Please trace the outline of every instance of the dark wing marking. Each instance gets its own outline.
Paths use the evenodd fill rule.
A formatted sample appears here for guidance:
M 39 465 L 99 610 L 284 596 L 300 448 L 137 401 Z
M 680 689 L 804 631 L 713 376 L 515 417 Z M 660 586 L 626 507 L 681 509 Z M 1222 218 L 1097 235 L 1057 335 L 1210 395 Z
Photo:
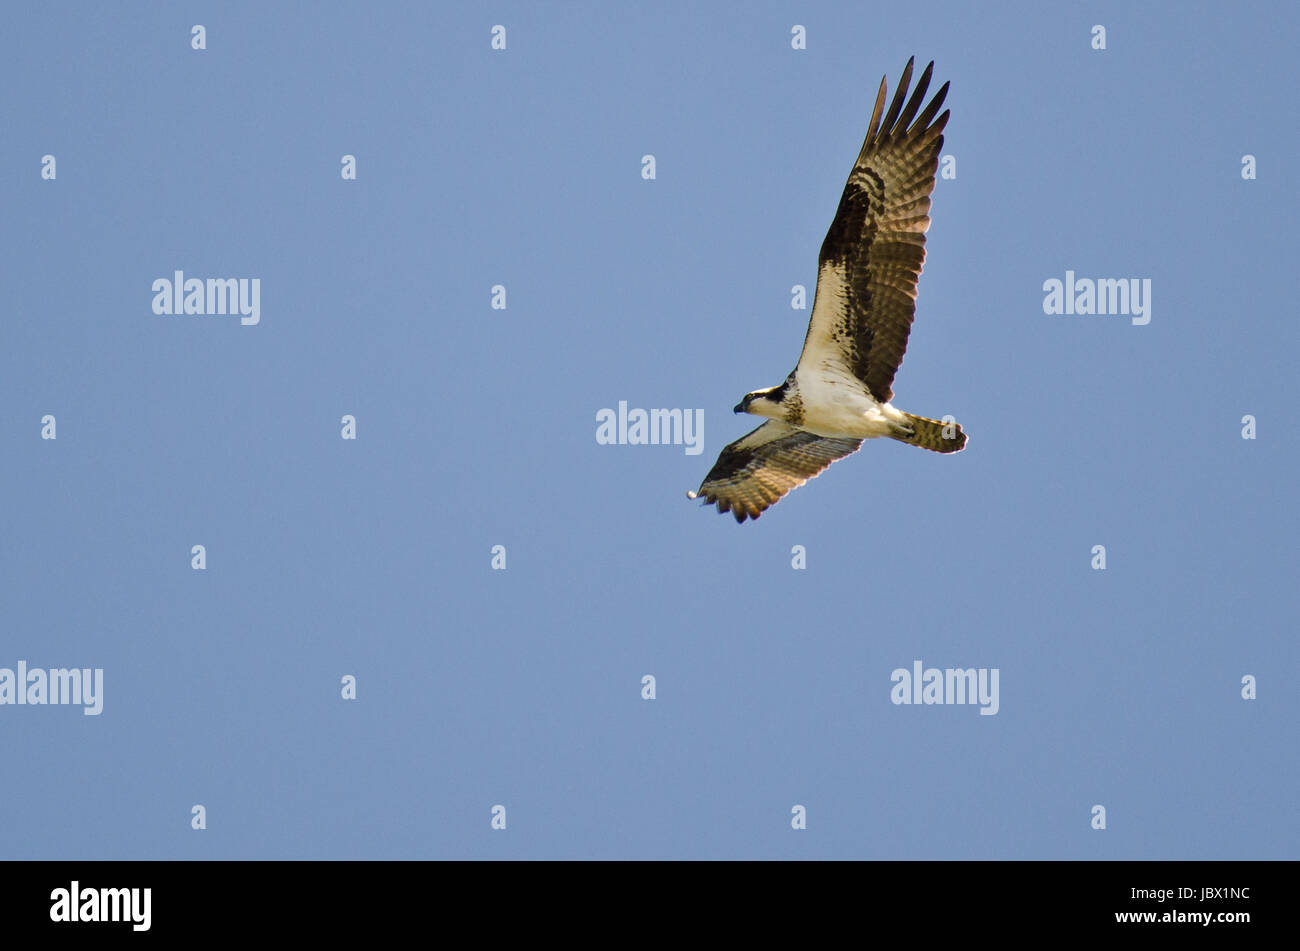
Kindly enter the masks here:
M 698 491 L 687 494 L 691 498 L 703 497 L 707 502 L 716 503 L 719 512 L 731 511 L 739 523 L 748 517 L 757 519 L 760 514 L 791 491 L 822 472 L 833 462 L 856 451 L 861 445 L 861 439 L 822 437 L 776 420 L 771 420 L 724 448 Z
M 887 113 L 881 121 L 887 83 L 883 77 L 866 136 L 821 249 L 814 307 L 799 368 L 847 373 L 862 381 L 880 403 L 892 399 L 892 383 L 904 355 L 915 310 L 917 283 L 923 268 L 932 192 L 949 111 L 935 118 L 950 86 L 945 82 L 918 117 L 917 112 L 930 82 L 933 62 L 923 71 L 913 95 L 904 103 L 914 62 L 909 60 Z

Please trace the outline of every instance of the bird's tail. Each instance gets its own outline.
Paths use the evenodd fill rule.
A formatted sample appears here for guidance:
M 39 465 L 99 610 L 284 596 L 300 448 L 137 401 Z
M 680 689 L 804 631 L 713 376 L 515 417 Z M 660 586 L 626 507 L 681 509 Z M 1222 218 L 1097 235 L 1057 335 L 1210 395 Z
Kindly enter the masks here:
M 960 425 L 954 421 L 946 422 L 918 416 L 904 412 L 910 430 L 900 430 L 891 435 L 893 439 L 935 452 L 948 453 L 960 451 L 966 446 L 967 438 Z

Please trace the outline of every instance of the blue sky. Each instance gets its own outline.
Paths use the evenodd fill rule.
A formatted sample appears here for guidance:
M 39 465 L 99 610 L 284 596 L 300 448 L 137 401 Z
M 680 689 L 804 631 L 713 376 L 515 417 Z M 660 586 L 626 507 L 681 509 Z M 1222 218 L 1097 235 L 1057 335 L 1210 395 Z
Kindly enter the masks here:
M 0 854 L 7 858 L 1297 858 L 1297 820 L 1295 310 L 1296 13 L 1285 5 L 1156 4 L 716 5 L 241 4 L 14 9 L 3 32 L 6 319 L 0 323 L 0 470 L 4 485 L 0 666 L 102 668 L 104 709 L 0 704 Z M 885 73 L 893 86 L 911 54 L 952 84 L 945 147 L 958 175 L 937 184 L 916 322 L 893 402 L 915 414 L 957 417 L 971 438 L 966 452 L 943 457 L 879 439 L 744 527 L 686 500 L 723 446 L 751 428 L 730 409 L 745 392 L 781 382 L 797 358 L 809 312 L 791 309 L 791 286 L 815 284 L 817 255 Z M 261 281 L 261 322 L 154 314 L 152 283 L 174 273 Z M 1151 280 L 1151 319 L 1045 315 L 1043 283 L 1076 276 Z M 703 453 L 677 445 L 598 445 L 595 413 L 617 405 L 704 410 Z M 1000 706 L 891 704 L 892 671 L 924 666 L 998 670 Z M 342 155 L 356 156 L 356 181 L 340 177 Z M 506 50 L 490 49 L 493 25 L 506 26 Z

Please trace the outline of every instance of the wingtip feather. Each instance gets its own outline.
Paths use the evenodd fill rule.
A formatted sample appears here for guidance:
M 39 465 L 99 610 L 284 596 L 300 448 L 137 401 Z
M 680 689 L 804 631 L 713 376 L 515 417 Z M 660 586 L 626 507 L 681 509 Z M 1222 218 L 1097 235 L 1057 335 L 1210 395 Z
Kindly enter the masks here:
M 908 62 L 896 88 L 894 96 L 882 124 L 881 134 L 885 136 L 889 135 L 903 106 L 905 96 L 910 84 L 914 61 L 914 56 Z
M 885 99 L 887 94 L 887 75 L 882 77 L 877 96 L 873 109 L 863 147 L 859 156 L 859 162 L 869 148 L 878 131 L 883 112 Z

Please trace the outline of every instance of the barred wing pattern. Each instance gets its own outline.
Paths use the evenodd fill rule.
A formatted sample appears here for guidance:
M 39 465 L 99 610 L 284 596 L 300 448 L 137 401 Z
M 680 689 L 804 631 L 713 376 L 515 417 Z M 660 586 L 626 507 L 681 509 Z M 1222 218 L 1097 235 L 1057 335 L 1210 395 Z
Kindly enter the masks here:
M 858 450 L 862 443 L 860 439 L 822 437 L 776 420 L 770 420 L 724 448 L 698 491 L 688 495 L 716 504 L 720 513 L 731 511 L 738 522 L 744 522 L 747 517 L 757 519 L 760 514 L 791 491 L 822 472 L 833 462 Z
M 845 375 L 861 380 L 879 403 L 893 399 L 892 383 L 903 358 L 915 312 L 917 285 L 925 258 L 925 234 L 930 224 L 929 210 L 948 111 L 935 118 L 950 86 L 945 82 L 918 117 L 917 112 L 929 85 L 934 63 L 925 68 L 911 97 L 904 102 L 914 66 L 910 58 L 882 122 L 887 80 L 882 79 L 866 138 L 847 182 L 836 215 L 820 250 L 817 296 L 798 369 Z

